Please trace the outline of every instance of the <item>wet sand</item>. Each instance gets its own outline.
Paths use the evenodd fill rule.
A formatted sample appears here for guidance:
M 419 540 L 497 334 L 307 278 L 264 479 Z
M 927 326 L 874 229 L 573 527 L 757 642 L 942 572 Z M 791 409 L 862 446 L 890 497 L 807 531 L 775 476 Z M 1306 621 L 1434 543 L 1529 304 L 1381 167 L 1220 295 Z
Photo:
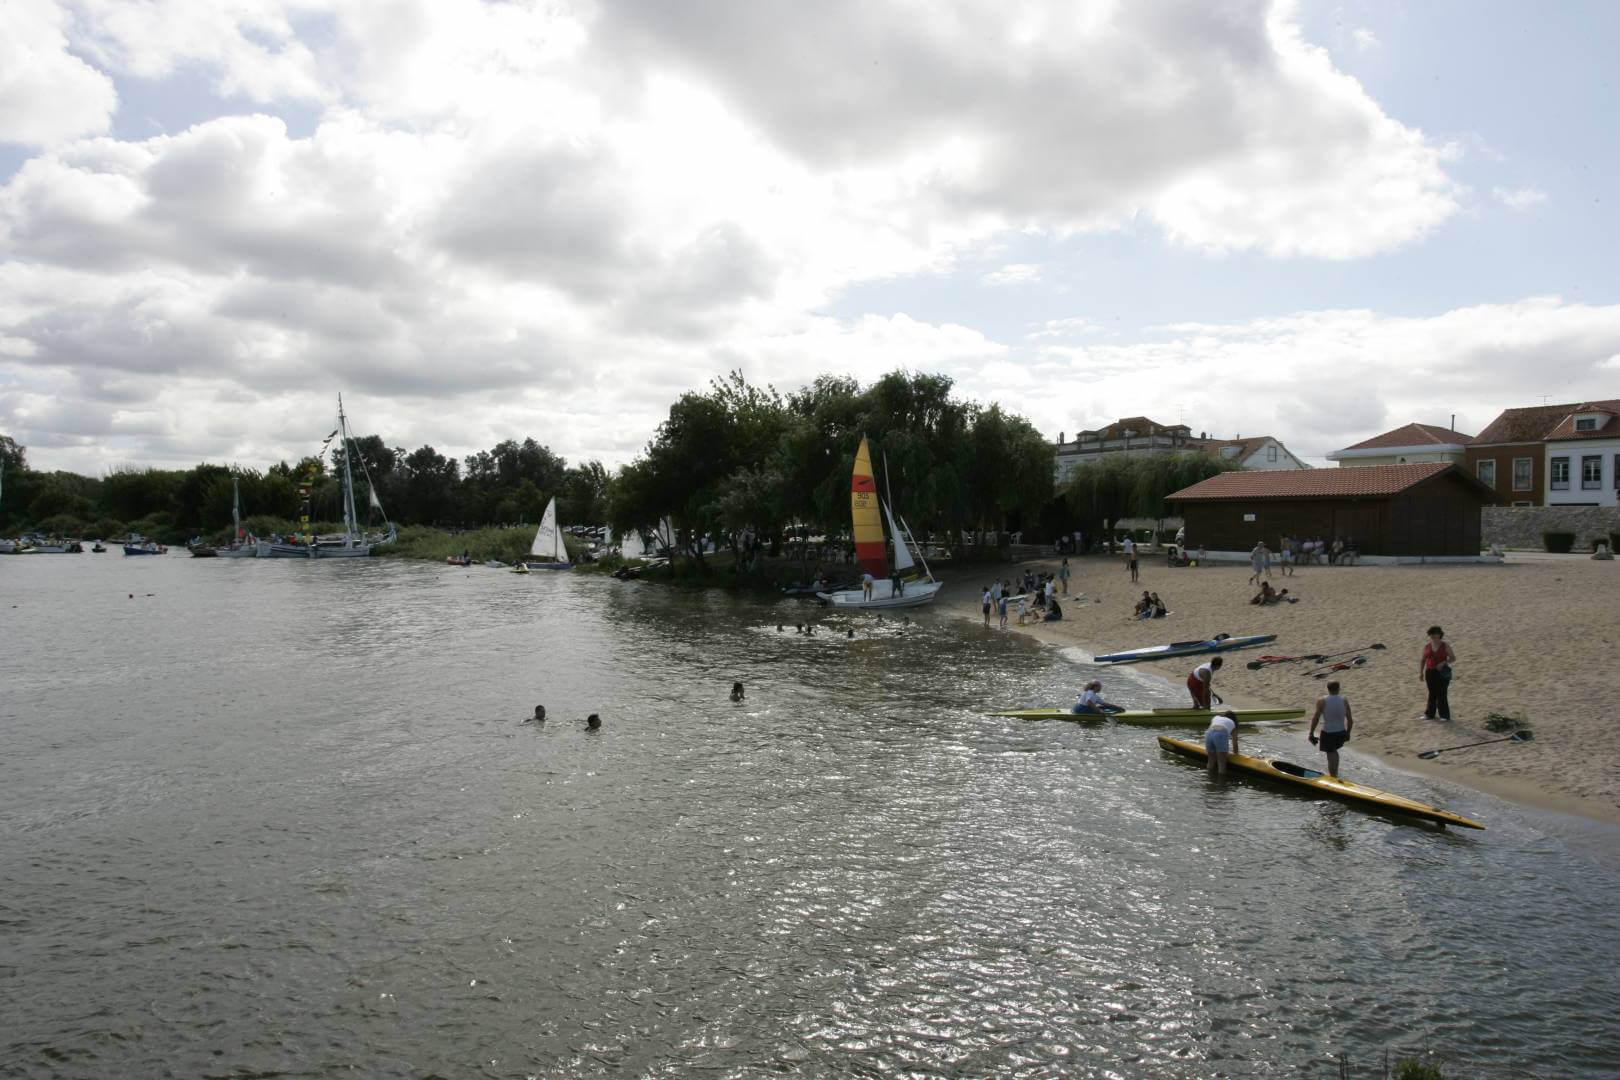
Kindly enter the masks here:
M 1230 705 L 1312 707 L 1327 683 L 1302 674 L 1312 663 L 1277 663 L 1252 672 L 1244 665 L 1262 655 L 1326 654 L 1379 642 L 1385 650 L 1362 649 L 1366 664 L 1334 674 L 1352 705 L 1356 725 L 1344 772 L 1353 774 L 1353 753 L 1373 753 L 1397 768 L 1451 779 L 1521 803 L 1620 824 L 1620 683 L 1611 660 L 1620 637 L 1620 609 L 1612 602 L 1620 577 L 1620 563 L 1580 559 L 1513 561 L 1501 565 L 1304 567 L 1285 579 L 1274 567 L 1271 580 L 1300 598 L 1298 604 L 1251 606 L 1248 566 L 1218 565 L 1169 569 L 1161 558 L 1142 558 L 1136 586 L 1118 557 L 1071 558 L 1070 591 L 1100 602 L 1065 602 L 1063 622 L 1018 624 L 1010 614 L 1008 631 L 1096 653 L 1212 636 L 1275 633 L 1274 643 L 1228 654 L 1214 686 Z M 1441 624 L 1458 657 L 1450 693 L 1453 720 L 1446 724 L 1422 718 L 1427 695 L 1418 670 L 1426 629 Z M 1492 744 L 1421 760 L 1421 751 L 1503 736 L 1484 727 L 1491 711 L 1525 716 L 1535 740 Z M 940 610 L 981 623 L 980 596 L 991 570 L 979 567 L 974 578 L 949 581 L 939 600 Z M 1268 734 L 1294 761 L 1319 765 L 1323 757 L 1307 741 L 1308 719 L 1291 731 Z M 1134 620 L 1132 606 L 1144 589 L 1157 591 L 1173 613 L 1163 620 Z M 1181 685 L 1197 660 L 1183 658 L 1133 665 Z M 1056 558 L 1003 567 L 1005 579 L 1026 568 L 1056 571 Z M 1051 704 L 1070 704 L 1079 685 L 1051 688 Z

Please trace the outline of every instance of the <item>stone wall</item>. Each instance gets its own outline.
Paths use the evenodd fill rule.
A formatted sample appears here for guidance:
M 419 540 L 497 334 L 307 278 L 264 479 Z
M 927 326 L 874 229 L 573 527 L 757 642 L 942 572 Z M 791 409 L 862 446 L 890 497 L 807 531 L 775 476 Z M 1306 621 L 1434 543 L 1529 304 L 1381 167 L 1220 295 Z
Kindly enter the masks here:
M 1507 549 L 1544 550 L 1543 533 L 1551 531 L 1573 532 L 1575 536 L 1574 552 L 1592 552 L 1592 539 L 1620 531 L 1620 508 L 1543 506 L 1539 507 L 1482 507 L 1482 544 L 1487 548 L 1498 546 Z

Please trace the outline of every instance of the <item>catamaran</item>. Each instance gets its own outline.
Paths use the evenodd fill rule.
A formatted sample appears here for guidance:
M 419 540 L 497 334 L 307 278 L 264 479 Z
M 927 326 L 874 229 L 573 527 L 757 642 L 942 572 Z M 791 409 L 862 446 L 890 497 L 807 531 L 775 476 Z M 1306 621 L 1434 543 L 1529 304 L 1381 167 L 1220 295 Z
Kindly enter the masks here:
M 291 543 L 260 540 L 256 541 L 256 555 L 260 558 L 336 558 L 367 557 L 375 547 L 397 540 L 397 531 L 384 512 L 363 458 L 357 459 L 368 483 L 370 506 L 382 514 L 388 528 L 385 534 L 366 534 L 361 531 L 356 513 L 351 463 L 357 458 L 339 394 L 338 405 L 339 430 L 333 435 L 340 435 L 343 450 L 342 487 L 345 531 L 341 534 L 308 537 L 308 543 Z
M 924 557 L 921 568 L 926 578 L 917 576 L 910 548 L 913 541 L 908 530 L 898 524 L 889 504 L 878 497 L 867 438 L 863 436 L 856 455 L 852 476 L 851 496 L 852 520 L 857 560 L 863 572 L 863 587 L 816 593 L 831 606 L 839 609 L 878 610 L 921 606 L 932 602 L 943 584 L 933 578 Z M 892 576 L 887 557 L 882 520 L 887 521 L 894 548 L 894 562 Z
M 557 522 L 555 496 L 548 503 L 531 545 L 530 558 L 519 562 L 513 567 L 513 572 L 526 573 L 532 570 L 568 570 L 571 566 L 562 531 Z

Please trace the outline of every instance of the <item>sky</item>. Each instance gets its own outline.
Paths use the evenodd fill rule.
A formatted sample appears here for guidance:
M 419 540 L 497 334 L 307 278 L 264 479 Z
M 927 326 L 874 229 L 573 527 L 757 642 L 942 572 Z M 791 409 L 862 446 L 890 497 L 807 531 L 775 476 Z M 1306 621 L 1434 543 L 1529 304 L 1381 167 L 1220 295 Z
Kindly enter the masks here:
M 732 370 L 788 393 L 825 372 L 870 381 L 896 368 L 949 374 L 961 396 L 1027 416 L 1050 439 L 1135 414 L 1224 437 L 1272 434 L 1307 461 L 1414 420 L 1477 432 L 1505 407 L 1620 396 L 1620 92 L 1620 5 L 1599 2 L 1147 0 L 826 0 L 270 2 L 266 0 L 0 0 L 0 431 L 27 445 L 31 466 L 100 475 L 127 466 L 266 465 L 316 452 L 342 396 L 356 431 L 457 456 L 530 435 L 573 462 L 627 463 L 643 449 L 676 397 Z

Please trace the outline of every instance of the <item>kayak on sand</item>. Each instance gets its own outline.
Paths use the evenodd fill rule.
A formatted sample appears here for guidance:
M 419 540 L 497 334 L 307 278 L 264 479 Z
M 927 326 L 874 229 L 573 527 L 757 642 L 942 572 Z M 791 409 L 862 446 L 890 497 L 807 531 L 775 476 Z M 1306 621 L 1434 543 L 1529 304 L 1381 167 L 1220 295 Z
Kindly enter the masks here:
M 1109 719 L 1120 723 L 1141 726 L 1186 727 L 1207 727 L 1211 717 L 1224 710 L 1181 708 L 1124 711 L 1111 714 L 1093 713 L 1075 713 L 1069 709 L 1038 709 L 993 711 L 987 715 L 1028 720 L 1066 720 L 1078 722 L 1098 722 Z M 1306 711 L 1302 708 L 1283 708 L 1269 709 L 1231 709 L 1240 725 L 1291 721 L 1303 717 Z
M 1094 661 L 1112 663 L 1129 663 L 1208 653 L 1215 653 L 1256 646 L 1275 640 L 1276 634 L 1234 636 L 1221 634 L 1212 638 L 1194 641 L 1179 642 L 1095 656 Z
M 1443 825 L 1448 824 L 1483 830 L 1483 824 L 1428 804 L 1338 778 L 1279 759 L 1264 760 L 1233 752 L 1227 756 L 1228 767 L 1253 775 L 1348 801 L 1366 808 L 1405 814 Z M 1207 761 L 1207 753 L 1202 744 L 1160 735 L 1158 742 L 1162 748 L 1199 761 Z

